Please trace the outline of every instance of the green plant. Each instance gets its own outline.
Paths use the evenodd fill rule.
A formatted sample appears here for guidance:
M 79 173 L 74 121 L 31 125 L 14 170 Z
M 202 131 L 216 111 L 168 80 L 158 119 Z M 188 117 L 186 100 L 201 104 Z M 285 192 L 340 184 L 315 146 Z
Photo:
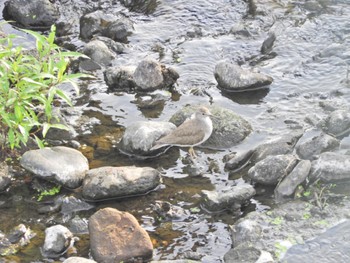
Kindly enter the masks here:
M 275 218 L 271 221 L 271 224 L 277 225 L 281 225 L 283 222 L 284 221 L 282 217 L 280 216 L 279 216 Z
M 33 31 L 27 30 L 22 30 L 35 38 L 36 46 L 35 50 L 27 50 L 20 45 L 16 46 L 13 43 L 13 39 L 19 37 L 12 34 L 0 39 L 0 138 L 0 145 L 2 150 L 18 148 L 27 143 L 30 136 L 34 137 L 39 147 L 44 147 L 43 139 L 50 128 L 67 129 L 64 125 L 50 123 L 53 117 L 52 110 L 54 101 L 58 98 L 71 105 L 71 100 L 59 87 L 60 84 L 68 82 L 72 84 L 78 93 L 78 88 L 75 81 L 79 78 L 86 75 L 80 73 L 71 75 L 68 71 L 68 66 L 72 57 L 78 57 L 83 55 L 77 52 L 65 52 L 54 43 L 55 35 L 55 26 L 52 26 L 49 35 L 45 36 Z
M 58 194 L 60 192 L 61 186 L 55 186 L 51 188 L 52 189 L 41 191 L 38 196 L 37 201 L 41 201 L 45 196 L 52 196 Z

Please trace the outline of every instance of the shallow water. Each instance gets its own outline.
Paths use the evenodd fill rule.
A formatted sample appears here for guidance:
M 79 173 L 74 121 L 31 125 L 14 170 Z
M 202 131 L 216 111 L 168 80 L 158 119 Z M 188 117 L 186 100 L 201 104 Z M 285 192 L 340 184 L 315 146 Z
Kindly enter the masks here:
M 130 165 L 155 167 L 162 171 L 164 183 L 160 189 L 145 196 L 97 203 L 97 209 L 108 205 L 132 213 L 149 232 L 155 244 L 154 259 L 172 259 L 180 257 L 187 251 L 199 252 L 203 262 L 222 262 L 223 255 L 231 248 L 229 228 L 240 216 L 228 211 L 212 214 L 201 208 L 200 190 L 221 189 L 229 185 L 242 182 L 241 175 L 229 175 L 223 168 L 222 158 L 226 153 L 251 149 L 266 140 L 272 139 L 301 127 L 308 129 L 312 126 L 305 120 L 322 118 L 327 114 L 318 103 L 329 100 L 332 104 L 349 105 L 349 80 L 347 76 L 350 60 L 350 4 L 346 1 L 269 1 L 264 5 L 265 15 L 258 13 L 254 16 L 247 13 L 248 8 L 245 1 L 230 0 L 190 2 L 181 0 L 163 0 L 153 14 L 147 15 L 129 12 L 118 5 L 108 11 L 123 10 L 134 22 L 135 31 L 129 39 L 126 52 L 117 56 L 114 65 L 135 65 L 145 57 L 154 58 L 169 66 L 173 66 L 180 75 L 176 85 L 177 93 L 170 95 L 163 107 L 151 110 L 139 109 L 135 101 L 137 95 L 123 92 L 108 92 L 104 81 L 98 80 L 82 86 L 81 96 L 77 100 L 77 104 L 86 115 L 100 119 L 101 125 L 96 126 L 92 134 L 80 135 L 81 150 L 89 159 L 91 168 L 109 165 L 117 166 Z M 172 149 L 162 156 L 153 160 L 138 160 L 125 156 L 118 151 L 117 144 L 126 126 L 138 120 L 167 120 L 184 105 L 197 103 L 218 105 L 233 110 L 249 121 L 254 128 L 253 133 L 240 144 L 224 151 L 209 151 L 197 149 L 198 156 L 197 165 L 202 167 L 204 173 L 200 176 L 189 176 L 186 149 Z M 219 90 L 213 74 L 216 63 L 223 59 L 238 62 L 248 69 L 253 64 L 255 69 L 274 78 L 269 90 L 254 91 L 244 94 L 236 93 L 228 94 Z M 18 223 L 25 223 L 35 228 L 50 221 L 27 205 L 26 199 L 34 194 L 24 181 L 18 181 L 18 188 L 12 187 L 9 194 L 15 205 L 0 209 L 1 230 L 6 232 Z M 190 212 L 191 216 L 179 221 L 154 223 L 149 219 L 155 217 L 152 207 L 156 200 L 167 201 Z M 272 204 L 270 190 L 260 192 L 248 207 L 244 208 L 243 213 L 253 210 L 265 210 Z M 276 55 L 271 58 L 263 58 L 259 49 L 270 32 L 275 32 L 277 37 L 272 50 Z M 240 24 L 250 32 L 250 37 L 232 33 Z M 34 258 L 39 260 L 41 256 L 32 251 L 29 257 L 23 256 L 21 263 Z M 87 256 L 87 244 L 84 243 L 81 255 Z M 195 90 L 204 91 L 203 95 L 196 95 Z M 7 200 L 8 196 L 1 195 L 0 200 Z M 29 248 L 38 252 L 38 248 Z

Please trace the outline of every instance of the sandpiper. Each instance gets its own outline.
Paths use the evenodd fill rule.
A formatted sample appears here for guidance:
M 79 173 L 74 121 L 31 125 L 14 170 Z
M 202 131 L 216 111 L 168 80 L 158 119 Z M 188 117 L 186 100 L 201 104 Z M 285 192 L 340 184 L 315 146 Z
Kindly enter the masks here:
M 193 147 L 201 144 L 207 140 L 210 136 L 213 130 L 213 125 L 210 116 L 213 116 L 209 110 L 206 107 L 202 106 L 200 108 L 173 131 L 169 134 L 157 140 L 151 150 L 155 150 L 165 146 L 189 147 L 189 153 L 191 157 L 195 158 L 196 156 Z

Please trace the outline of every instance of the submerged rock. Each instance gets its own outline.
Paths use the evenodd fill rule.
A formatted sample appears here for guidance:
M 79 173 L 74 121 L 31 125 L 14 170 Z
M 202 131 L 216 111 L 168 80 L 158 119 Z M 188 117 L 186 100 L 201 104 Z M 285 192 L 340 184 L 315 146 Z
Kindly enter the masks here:
M 61 225 L 56 225 L 50 227 L 45 230 L 45 237 L 44 244 L 42 249 L 42 253 L 44 257 L 52 258 L 56 258 L 66 253 L 69 248 L 73 247 L 75 241 L 77 240 L 69 230 L 69 229 Z
M 296 147 L 296 151 L 299 157 L 303 159 L 311 160 L 317 158 L 319 154 L 323 153 L 321 152 L 331 151 L 339 147 L 340 143 L 339 140 L 331 136 L 324 133 L 322 133 L 318 136 L 316 136 L 300 144 Z
M 242 117 L 230 110 L 217 106 L 206 106 L 215 117 L 216 118 L 212 118 L 213 126 L 213 130 L 212 134 L 207 141 L 199 146 L 209 148 L 216 149 L 220 149 L 229 148 L 237 144 L 246 138 L 251 132 L 252 128 L 249 122 Z M 178 126 L 182 123 L 194 113 L 201 105 L 190 105 L 186 106 L 176 113 L 171 117 L 170 122 L 171 122 Z
M 111 62 L 115 57 L 114 53 L 110 51 L 107 45 L 103 42 L 99 40 L 92 40 L 83 48 L 82 53 L 88 56 L 95 62 L 104 66 L 107 66 L 111 64 Z
M 336 137 L 338 137 L 346 135 L 350 132 L 350 112 L 347 110 L 335 110 L 322 122 L 321 123 L 321 127 L 324 132 L 332 135 Z
M 165 135 L 169 133 L 177 127 L 169 122 L 142 121 L 134 123 L 127 127 L 121 141 L 119 145 L 119 149 L 123 152 L 127 154 L 136 155 L 147 155 L 156 140 Z
M 89 220 L 90 244 L 92 256 L 98 262 L 127 262 L 132 259 L 141 259 L 142 262 L 146 262 L 152 258 L 153 246 L 150 238 L 148 234 L 139 224 L 133 215 L 126 212 L 122 212 L 116 209 L 110 208 L 104 208 L 92 215 Z
M 83 197 L 90 200 L 97 200 L 104 199 L 125 197 L 133 195 L 142 195 L 156 188 L 161 183 L 161 177 L 159 172 L 155 169 L 148 167 L 137 167 L 132 166 L 128 167 L 102 167 L 90 170 L 85 177 L 83 185 Z
M 275 198 L 278 200 L 282 200 L 285 198 L 292 197 L 296 190 L 299 185 L 304 182 L 309 174 L 311 167 L 311 162 L 308 160 L 301 160 L 294 168 L 291 173 L 288 174 L 278 185 L 275 190 Z
M 134 72 L 136 67 L 134 66 L 116 66 L 114 67 L 109 67 L 104 73 L 104 78 L 110 90 L 120 90 L 131 91 L 135 89 L 136 87 L 133 77 Z
M 59 146 L 57 147 L 53 147 L 27 151 L 22 157 L 20 161 L 22 167 L 43 179 L 57 183 L 69 188 L 76 188 L 80 186 L 89 168 L 88 161 L 85 156 L 76 150 L 68 147 Z
M 5 7 L 3 11 L 5 19 L 9 20 L 13 20 L 21 25 L 26 28 L 47 29 L 56 22 L 60 15 L 58 10 L 55 5 L 48 0 L 25 0 L 27 1 L 19 0 L 10 0 L 5 2 Z
M 226 91 L 235 92 L 241 92 L 256 89 L 266 88 L 266 86 L 271 84 L 273 80 L 270 76 L 267 76 L 261 73 L 257 73 L 246 69 L 242 69 L 239 65 L 223 61 L 216 64 L 214 75 L 218 83 L 218 87 Z
M 269 156 L 255 164 L 256 165 L 249 169 L 248 173 L 248 177 L 255 182 L 265 185 L 276 185 L 279 181 L 290 173 L 294 168 L 297 163 L 297 158 L 293 155 L 278 155 L 274 156 Z
M 350 156 L 337 153 L 330 152 L 326 152 L 321 154 L 317 160 L 312 161 L 312 165 L 310 175 L 310 179 L 313 180 L 321 179 L 323 181 L 329 183 L 338 182 L 342 180 L 350 180 Z
M 202 190 L 202 194 L 204 198 L 204 207 L 210 211 L 214 211 L 216 212 L 224 210 L 232 210 L 234 211 L 240 209 L 241 205 L 248 201 L 254 196 L 256 192 L 252 185 L 246 184 L 242 184 L 244 185 L 239 185 L 228 188 L 223 190 L 217 191 L 212 191 Z

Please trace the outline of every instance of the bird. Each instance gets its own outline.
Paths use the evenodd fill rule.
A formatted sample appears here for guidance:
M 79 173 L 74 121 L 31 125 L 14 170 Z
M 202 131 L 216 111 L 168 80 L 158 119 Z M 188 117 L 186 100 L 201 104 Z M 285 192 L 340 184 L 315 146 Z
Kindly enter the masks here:
M 172 132 L 157 140 L 151 150 L 155 150 L 163 147 L 168 146 L 189 147 L 189 153 L 191 158 L 197 158 L 193 148 L 195 146 L 197 146 L 203 143 L 211 136 L 213 129 L 213 124 L 211 119 L 212 115 L 208 108 L 202 106 L 194 113 Z

